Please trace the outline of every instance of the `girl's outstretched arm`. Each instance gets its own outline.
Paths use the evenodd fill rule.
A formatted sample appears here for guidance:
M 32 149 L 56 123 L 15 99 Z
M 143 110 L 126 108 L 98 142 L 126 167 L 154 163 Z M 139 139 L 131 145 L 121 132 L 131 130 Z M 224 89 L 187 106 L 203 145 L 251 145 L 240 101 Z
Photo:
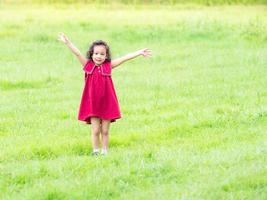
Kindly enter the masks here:
M 68 47 L 75 56 L 76 54 L 76 56 L 80 62 L 83 66 L 87 63 L 88 59 L 83 56 L 77 47 L 75 47 L 72 43 L 67 37 L 64 33 L 59 33 L 58 38 L 58 40 L 62 42 L 68 46 Z
M 151 50 L 150 50 L 146 48 L 144 49 L 142 49 L 132 53 L 130 53 L 126 55 L 119 58 L 115 59 L 111 61 L 111 67 L 114 68 L 118 66 L 124 62 L 137 57 L 141 55 L 145 56 L 143 57 L 147 57 L 151 56 Z

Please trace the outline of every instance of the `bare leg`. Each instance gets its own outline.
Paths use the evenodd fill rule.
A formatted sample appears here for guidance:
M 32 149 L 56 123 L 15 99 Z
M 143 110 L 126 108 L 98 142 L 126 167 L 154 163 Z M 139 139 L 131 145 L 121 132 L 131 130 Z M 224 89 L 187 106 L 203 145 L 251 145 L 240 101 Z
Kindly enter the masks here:
M 100 123 L 100 119 L 95 117 L 91 117 L 91 133 L 92 143 L 93 149 L 99 149 L 99 137 L 101 128 Z
M 109 138 L 109 132 L 110 124 L 110 120 L 102 120 L 101 129 L 101 133 L 103 146 L 102 147 L 104 151 L 107 151 L 108 150 Z

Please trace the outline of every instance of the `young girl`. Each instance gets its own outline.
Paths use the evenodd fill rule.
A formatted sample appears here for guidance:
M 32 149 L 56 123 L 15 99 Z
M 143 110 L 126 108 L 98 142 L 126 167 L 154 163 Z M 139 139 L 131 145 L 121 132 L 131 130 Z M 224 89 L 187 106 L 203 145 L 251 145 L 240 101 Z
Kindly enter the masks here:
M 112 60 L 109 47 L 106 42 L 99 40 L 93 42 L 90 46 L 85 58 L 80 52 L 64 34 L 65 33 L 60 33 L 58 39 L 67 45 L 67 46 L 78 59 L 82 65 L 85 72 L 85 84 L 79 109 L 78 120 L 84 121 L 88 124 L 91 124 L 92 142 L 93 150 L 92 155 L 100 155 L 99 146 L 100 141 L 99 137 L 101 134 L 102 142 L 102 156 L 107 154 L 109 139 L 109 133 L 110 123 L 121 117 L 118 101 L 111 77 L 111 70 L 126 61 L 134 58 L 140 55 L 147 57 L 151 56 L 151 51 L 148 49 L 142 49 L 119 58 Z

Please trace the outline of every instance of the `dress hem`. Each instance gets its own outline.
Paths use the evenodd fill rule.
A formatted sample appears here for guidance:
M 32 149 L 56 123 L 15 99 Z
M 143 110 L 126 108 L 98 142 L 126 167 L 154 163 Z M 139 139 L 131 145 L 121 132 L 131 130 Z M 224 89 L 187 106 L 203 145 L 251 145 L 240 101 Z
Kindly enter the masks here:
M 87 123 L 85 124 L 91 124 L 91 117 L 95 117 L 106 120 L 110 120 L 111 122 L 115 122 L 116 120 L 121 118 L 121 116 L 115 117 L 101 117 L 100 115 L 94 114 L 89 114 L 91 115 L 87 115 L 87 117 L 78 118 L 79 121 L 83 121 Z

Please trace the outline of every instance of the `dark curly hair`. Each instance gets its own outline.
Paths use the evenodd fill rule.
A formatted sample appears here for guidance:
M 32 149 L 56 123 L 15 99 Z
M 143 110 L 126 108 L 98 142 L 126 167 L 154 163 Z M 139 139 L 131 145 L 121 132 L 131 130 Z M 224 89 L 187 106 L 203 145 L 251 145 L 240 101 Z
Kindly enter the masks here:
M 100 46 L 101 45 L 105 47 L 106 49 L 106 57 L 107 57 L 105 61 L 106 63 L 107 61 L 110 62 L 111 60 L 111 56 L 110 49 L 106 42 L 102 40 L 97 40 L 95 41 L 90 45 L 89 50 L 88 50 L 86 55 L 89 60 L 92 60 L 92 56 L 94 52 L 92 51 L 94 51 L 94 47 L 96 46 Z

